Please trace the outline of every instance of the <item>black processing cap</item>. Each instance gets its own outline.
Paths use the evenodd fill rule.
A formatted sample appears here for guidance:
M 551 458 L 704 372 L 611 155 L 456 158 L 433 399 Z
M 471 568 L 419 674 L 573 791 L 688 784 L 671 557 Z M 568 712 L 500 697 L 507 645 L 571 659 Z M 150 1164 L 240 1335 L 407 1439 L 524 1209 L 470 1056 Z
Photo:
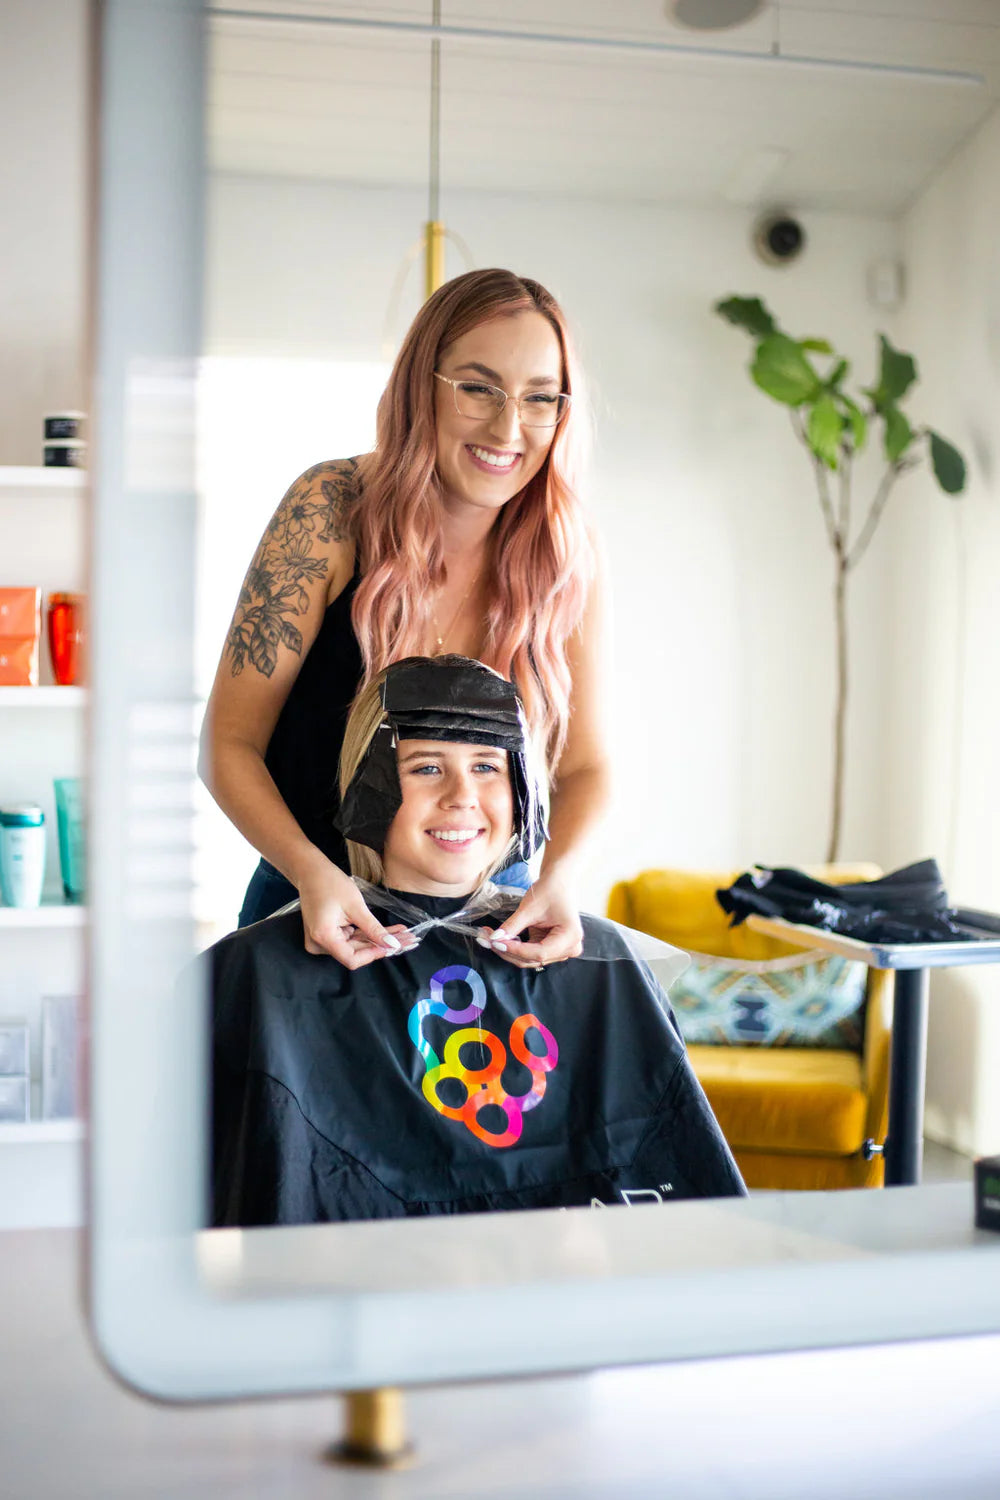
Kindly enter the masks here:
M 548 836 L 540 779 L 534 768 L 530 740 L 522 706 L 514 685 L 480 662 L 453 654 L 434 658 L 410 657 L 388 668 L 381 690 L 384 717 L 343 796 L 335 825 L 346 838 L 382 853 L 388 829 L 402 802 L 396 755 L 398 739 L 416 738 L 489 745 L 507 751 L 513 797 L 516 846 L 509 860 L 527 859 Z

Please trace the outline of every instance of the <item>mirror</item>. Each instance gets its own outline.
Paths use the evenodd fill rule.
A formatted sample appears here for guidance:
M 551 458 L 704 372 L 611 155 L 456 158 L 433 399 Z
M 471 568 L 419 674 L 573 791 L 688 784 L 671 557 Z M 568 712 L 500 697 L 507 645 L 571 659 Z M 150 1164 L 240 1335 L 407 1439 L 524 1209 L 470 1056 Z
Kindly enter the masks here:
M 809 1208 L 754 1199 L 737 1222 L 728 1203 L 678 1205 L 669 1249 L 649 1245 L 636 1215 L 500 1215 L 459 1224 L 365 1225 L 201 1237 L 194 1262 L 180 1246 L 203 1221 L 204 1057 L 197 995 L 166 1006 L 160 974 L 176 974 L 195 948 L 231 925 L 251 860 L 202 800 L 194 914 L 167 837 L 150 864 L 148 840 L 167 826 L 191 836 L 191 781 L 181 776 L 198 713 L 191 714 L 190 661 L 203 696 L 241 579 L 257 538 L 284 487 L 316 459 L 362 451 L 371 442 L 373 403 L 399 338 L 420 300 L 415 266 L 405 279 L 405 258 L 423 220 L 427 37 L 324 31 L 298 21 L 211 15 L 203 332 L 200 343 L 193 289 L 200 284 L 201 229 L 192 194 L 149 186 L 141 238 L 127 252 L 139 263 L 143 247 L 163 280 L 158 315 L 133 313 L 137 325 L 103 327 L 103 356 L 123 384 L 122 431 L 107 417 L 104 471 L 97 476 L 105 519 L 129 490 L 142 493 L 162 557 L 176 563 L 177 590 L 150 638 L 174 645 L 145 660 L 141 678 L 104 637 L 97 729 L 120 747 L 117 783 L 133 790 L 127 815 L 114 810 L 115 765 L 104 767 L 96 814 L 109 817 L 109 848 L 133 849 L 133 863 L 97 856 L 97 887 L 106 915 L 96 952 L 99 1090 L 117 1101 L 95 1133 L 97 1292 L 106 1342 L 135 1349 L 126 1319 L 155 1264 L 163 1363 L 140 1377 L 162 1390 L 306 1388 L 321 1368 L 330 1381 L 331 1340 L 345 1355 L 340 1383 L 538 1366 L 503 1335 L 489 1354 L 466 1363 L 443 1343 L 432 1370 L 422 1349 L 413 1291 L 443 1317 L 450 1296 L 515 1297 L 559 1326 L 558 1364 L 890 1335 L 884 1318 L 844 1323 L 849 1277 L 824 1316 L 841 1322 L 803 1325 L 790 1265 L 804 1250 Z M 830 140 L 815 122 L 838 120 L 845 79 L 834 70 L 788 70 L 730 59 L 449 41 L 443 64 L 442 214 L 479 264 L 511 265 L 550 286 L 568 312 L 588 374 L 596 428 L 590 499 L 608 556 L 615 600 L 609 709 L 617 800 L 593 849 L 584 903 L 602 912 L 611 883 L 650 866 L 742 868 L 753 861 L 809 862 L 823 841 L 831 690 L 829 619 L 815 604 L 829 588 L 828 560 L 805 469 L 778 416 L 760 406 L 734 332 L 711 315 L 716 300 L 732 292 L 761 293 L 796 331 L 829 334 L 864 367 L 884 317 L 864 302 L 867 271 L 899 255 L 899 228 L 893 216 L 986 106 L 980 93 L 962 84 L 851 73 L 851 119 L 860 139 L 886 142 L 860 154 Z M 845 847 L 889 865 L 924 851 L 924 804 L 910 805 L 896 781 L 885 796 L 887 752 L 913 726 L 902 700 L 884 734 L 886 663 L 894 662 L 901 617 L 889 604 L 913 542 L 906 518 L 855 590 L 857 654 Z M 799 206 L 810 238 L 796 268 L 765 267 L 749 245 L 754 194 L 746 179 L 768 150 L 770 191 Z M 724 1320 L 700 1332 L 677 1308 L 708 1267 L 771 1277 L 749 1321 Z M 821 1218 L 841 1270 L 856 1274 L 849 1287 L 884 1300 L 855 1195 L 824 1203 Z M 193 368 L 181 360 L 204 360 L 198 414 L 201 505 L 196 511 L 190 473 L 146 461 L 135 434 L 167 426 L 183 461 Z M 919 1267 L 897 1280 L 896 1333 L 981 1325 L 949 1303 L 900 1322 L 902 1299 L 918 1296 Z M 129 1040 L 143 1051 L 156 1046 L 159 1099 L 174 1131 L 148 1111 L 142 1079 L 125 1084 Z M 215 1366 L 184 1372 L 184 1336 L 197 1314 L 224 1331 Z M 572 1340 L 574 1277 L 600 1285 L 602 1328 Z M 128 528 L 97 535 L 108 594 L 128 574 Z M 297 1351 L 278 1369 L 260 1356 L 264 1332 L 296 1303 L 288 1346 Z M 135 235 L 139 204 L 108 198 L 103 211 L 108 244 Z M 660 1314 L 636 1333 L 635 1276 L 656 1274 Z M 887 1254 L 907 1243 L 903 1199 L 879 1227 Z M 194 6 L 183 33 L 163 32 L 190 62 L 202 44 Z M 116 1197 L 114 1183 L 157 1180 L 160 1195 Z M 188 70 L 191 131 L 201 124 L 196 70 Z M 162 265 L 152 225 L 185 253 Z M 305 1306 L 323 1298 L 323 1351 Z M 126 872 L 124 932 L 115 906 Z M 129 992 L 134 1010 L 109 1038 Z M 197 587 L 189 563 L 197 529 Z M 760 30 L 746 30 L 748 46 L 761 46 Z
M 711 313 L 713 302 L 733 291 L 762 294 L 791 330 L 831 335 L 865 379 L 874 366 L 876 331 L 894 319 L 905 347 L 908 310 L 872 307 L 866 290 L 871 270 L 901 257 L 897 216 L 988 104 L 981 90 L 946 81 L 711 59 L 711 47 L 769 45 L 772 19 L 701 40 L 638 11 L 621 33 L 638 45 L 699 45 L 706 58 L 509 43 L 445 42 L 441 79 L 441 211 L 465 249 L 448 243 L 448 275 L 474 264 L 519 266 L 553 287 L 570 315 L 591 390 L 596 446 L 587 495 L 608 556 L 616 644 L 609 716 L 618 797 L 593 850 L 585 895 L 589 909 L 602 910 L 611 880 L 657 864 L 735 869 L 760 858 L 815 862 L 826 845 L 832 694 L 832 611 L 817 609 L 833 578 L 809 470 L 776 409 L 762 402 L 745 379 L 749 345 Z M 373 397 L 422 296 L 421 260 L 406 261 L 426 219 L 429 68 L 426 36 L 276 21 L 285 4 L 260 23 L 213 9 L 208 86 L 209 177 L 204 351 L 208 362 L 204 440 L 207 576 L 200 591 L 199 690 L 207 690 L 243 572 L 265 523 L 291 478 L 319 457 L 364 450 L 373 440 Z M 888 863 L 925 852 L 922 838 L 884 796 L 881 761 L 865 753 L 884 715 L 883 675 L 899 624 L 885 603 L 894 568 L 888 542 L 854 581 L 850 777 L 844 849 Z M 792 266 L 763 266 L 749 243 L 756 205 L 791 202 L 809 229 L 806 251 Z M 559 5 L 547 5 L 533 25 L 569 29 Z M 477 5 L 462 5 L 454 24 L 487 25 Z M 945 825 L 932 839 L 942 863 L 954 863 Z M 525 121 L 545 152 L 516 149 Z M 332 3 L 308 11 L 333 19 L 352 10 Z M 772 176 L 753 193 L 750 177 L 764 167 Z M 634 704 L 642 703 L 641 733 L 632 732 Z M 654 805 L 620 791 L 647 788 Z

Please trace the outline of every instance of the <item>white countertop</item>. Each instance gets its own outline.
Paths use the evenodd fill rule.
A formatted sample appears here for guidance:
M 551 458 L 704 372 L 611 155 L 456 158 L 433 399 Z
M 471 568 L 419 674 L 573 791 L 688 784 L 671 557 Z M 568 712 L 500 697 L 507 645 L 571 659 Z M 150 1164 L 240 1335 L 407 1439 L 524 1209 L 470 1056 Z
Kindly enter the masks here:
M 995 1500 L 1000 1491 L 1000 1336 L 653 1366 L 564 1377 L 425 1389 L 407 1395 L 410 1434 L 418 1446 L 415 1465 L 396 1473 L 327 1467 L 317 1457 L 341 1428 L 340 1402 L 331 1396 L 201 1407 L 156 1406 L 123 1390 L 101 1367 L 89 1344 L 78 1305 L 80 1237 L 69 1230 L 0 1233 L 0 1492 L 20 1500 L 173 1500 L 222 1500 L 226 1497 L 385 1500 L 471 1500 L 504 1495 L 526 1500 L 618 1500 L 669 1495 L 674 1500 L 889 1500 Z

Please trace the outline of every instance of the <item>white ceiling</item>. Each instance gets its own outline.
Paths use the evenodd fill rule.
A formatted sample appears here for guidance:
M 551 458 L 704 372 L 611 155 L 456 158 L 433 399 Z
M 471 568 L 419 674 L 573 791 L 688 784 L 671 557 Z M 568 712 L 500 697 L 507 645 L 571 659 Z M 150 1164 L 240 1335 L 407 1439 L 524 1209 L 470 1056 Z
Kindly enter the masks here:
M 669 21 L 661 0 L 442 0 L 442 24 L 659 42 L 716 54 L 682 56 L 587 51 L 536 44 L 445 41 L 441 50 L 441 174 L 443 211 L 449 187 L 717 205 L 726 201 L 892 214 L 902 211 L 956 147 L 1000 101 L 1000 0 L 783 0 L 750 23 L 724 33 L 698 34 Z M 208 130 L 211 165 L 220 170 L 426 187 L 428 174 L 430 42 L 425 38 L 342 31 L 338 27 L 214 14 L 213 20 Z M 332 0 L 248 0 L 238 8 L 280 14 L 428 23 L 431 0 L 390 5 Z M 789 56 L 981 74 L 981 87 L 848 69 L 815 69 L 785 61 Z M 723 51 L 754 53 L 757 60 L 722 56 Z

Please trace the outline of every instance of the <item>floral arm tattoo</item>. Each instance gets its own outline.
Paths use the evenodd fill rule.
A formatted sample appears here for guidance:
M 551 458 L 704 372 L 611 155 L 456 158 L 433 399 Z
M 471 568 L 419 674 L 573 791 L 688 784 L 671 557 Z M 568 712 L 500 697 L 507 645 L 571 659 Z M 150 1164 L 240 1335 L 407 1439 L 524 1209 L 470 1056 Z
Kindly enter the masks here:
M 247 662 L 269 679 L 277 665 L 279 644 L 301 656 L 303 638 L 293 618 L 305 614 L 310 600 L 305 585 L 327 576 L 328 559 L 313 555 L 313 543 L 341 542 L 350 535 L 348 513 L 355 494 L 356 460 L 349 460 L 330 478 L 330 464 L 317 465 L 305 472 L 291 487 L 269 523 L 243 583 L 226 646 L 233 677 L 241 674 Z

